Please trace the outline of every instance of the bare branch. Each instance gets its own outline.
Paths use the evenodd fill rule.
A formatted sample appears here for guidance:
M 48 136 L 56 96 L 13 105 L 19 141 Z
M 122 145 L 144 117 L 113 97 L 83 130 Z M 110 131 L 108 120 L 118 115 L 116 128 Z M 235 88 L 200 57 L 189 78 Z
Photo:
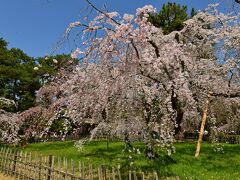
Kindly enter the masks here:
M 122 25 L 114 19 L 109 16 L 108 14 L 96 7 L 93 3 L 88 0 L 85 0 L 91 7 L 102 14 L 103 14 L 108 18 L 112 20 L 114 22 L 119 25 Z

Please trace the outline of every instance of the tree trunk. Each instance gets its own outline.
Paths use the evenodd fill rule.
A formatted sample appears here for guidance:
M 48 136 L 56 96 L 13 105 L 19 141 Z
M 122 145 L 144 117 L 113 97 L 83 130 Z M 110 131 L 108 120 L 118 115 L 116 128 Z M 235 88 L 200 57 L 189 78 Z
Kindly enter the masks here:
M 156 152 L 154 150 L 154 146 L 152 142 L 150 142 L 146 145 L 146 149 L 145 154 L 147 158 L 152 160 L 156 158 L 157 156 Z
M 107 151 L 109 148 L 110 136 L 109 132 L 107 135 Z
M 125 146 L 125 150 L 130 150 L 128 149 L 133 147 L 130 143 L 129 137 L 128 133 L 125 133 L 124 140 Z
M 209 91 L 208 96 L 206 100 L 205 105 L 205 106 L 203 110 L 203 114 L 201 124 L 201 126 L 198 139 L 197 144 L 196 150 L 195 157 L 198 157 L 200 152 L 200 148 L 204 132 L 205 125 L 206 123 L 208 108 L 210 102 L 211 94 Z
M 177 96 L 174 96 L 174 92 L 172 91 L 171 99 L 172 105 L 173 110 L 176 111 L 176 122 L 177 126 L 175 126 L 174 132 L 174 136 L 176 140 L 180 140 L 181 138 L 181 136 L 179 135 L 181 132 L 181 125 L 183 118 L 184 113 L 181 107 L 181 102 L 180 104 L 179 100 Z

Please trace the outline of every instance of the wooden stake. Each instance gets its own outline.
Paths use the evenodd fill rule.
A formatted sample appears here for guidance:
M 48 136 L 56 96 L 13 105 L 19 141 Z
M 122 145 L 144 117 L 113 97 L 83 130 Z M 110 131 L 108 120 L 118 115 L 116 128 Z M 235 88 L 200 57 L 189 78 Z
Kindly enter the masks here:
M 40 153 L 40 156 L 38 168 L 38 179 L 41 179 L 42 165 L 42 155 Z
M 115 175 L 115 171 L 113 167 L 112 168 L 112 179 L 115 180 L 116 180 Z
M 71 164 L 72 178 L 70 179 L 74 180 L 75 178 L 75 169 L 74 162 L 71 158 Z
M 142 180 L 145 180 L 145 176 L 143 171 L 142 174 Z
M 120 168 L 117 168 L 118 174 L 118 176 L 119 180 L 123 179 L 121 177 L 121 175 Z
M 50 180 L 52 176 L 51 174 L 52 172 L 52 168 L 53 156 L 51 155 L 49 155 L 48 160 L 48 166 L 47 167 L 48 171 L 47 180 Z
M 22 160 L 23 152 L 22 151 L 20 152 L 19 163 L 18 176 L 18 180 L 21 178 L 22 172 Z
M 58 172 L 57 170 L 58 174 L 57 180 L 58 178 L 60 180 L 60 174 L 61 168 L 60 170 L 61 163 L 61 159 L 62 158 L 58 157 Z

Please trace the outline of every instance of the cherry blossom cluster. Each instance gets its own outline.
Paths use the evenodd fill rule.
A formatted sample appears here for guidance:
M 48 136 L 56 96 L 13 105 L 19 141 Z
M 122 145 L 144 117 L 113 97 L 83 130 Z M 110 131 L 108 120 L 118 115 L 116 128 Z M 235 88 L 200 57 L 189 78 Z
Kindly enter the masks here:
M 20 123 L 18 118 L 17 114 L 16 114 L 2 110 L 1 108 L 0 110 L 0 141 L 4 143 L 18 143 L 19 141 L 18 130 L 19 132 L 19 123 Z

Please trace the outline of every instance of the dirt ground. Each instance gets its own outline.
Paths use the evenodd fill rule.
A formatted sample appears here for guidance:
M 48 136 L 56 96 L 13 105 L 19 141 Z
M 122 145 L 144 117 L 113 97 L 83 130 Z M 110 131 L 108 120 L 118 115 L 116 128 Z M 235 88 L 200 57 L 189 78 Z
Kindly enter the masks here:
M 3 175 L 1 172 L 0 175 L 0 180 L 14 180 L 14 178 L 9 176 Z

